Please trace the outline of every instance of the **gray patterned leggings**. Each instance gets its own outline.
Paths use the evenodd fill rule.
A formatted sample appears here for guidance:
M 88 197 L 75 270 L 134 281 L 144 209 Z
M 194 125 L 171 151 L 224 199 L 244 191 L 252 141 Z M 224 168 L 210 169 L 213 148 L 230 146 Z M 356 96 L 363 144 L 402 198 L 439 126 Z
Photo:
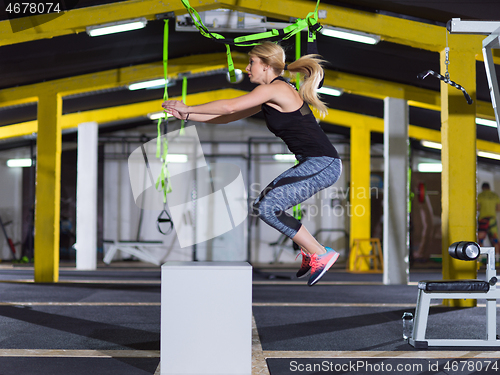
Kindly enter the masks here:
M 285 212 L 286 210 L 308 199 L 319 191 L 331 186 L 337 181 L 341 174 L 342 170 L 342 164 L 340 159 L 323 156 L 324 157 L 304 157 L 297 155 L 298 164 L 287 170 L 279 176 L 263 190 L 257 199 L 253 202 L 253 214 L 259 217 L 265 222 L 290 238 L 294 237 L 302 225 L 297 219 Z

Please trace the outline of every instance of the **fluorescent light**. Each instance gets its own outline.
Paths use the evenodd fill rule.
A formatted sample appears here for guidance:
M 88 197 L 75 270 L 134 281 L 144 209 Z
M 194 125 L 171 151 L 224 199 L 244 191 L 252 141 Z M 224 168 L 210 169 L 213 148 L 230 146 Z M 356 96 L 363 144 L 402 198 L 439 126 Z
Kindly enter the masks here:
M 30 158 L 27 158 L 23 159 L 11 159 L 7 160 L 7 163 L 6 163 L 8 167 L 31 167 L 32 163 L 32 161 Z
M 277 161 L 288 162 L 295 162 L 296 160 L 296 159 L 295 155 L 291 154 L 276 154 L 272 157 Z
M 339 89 L 332 88 L 326 87 L 322 87 L 316 90 L 316 91 L 321 94 L 331 95 L 332 96 L 340 96 L 343 94 L 343 90 Z
M 440 143 L 423 140 L 422 139 L 421 144 L 424 147 L 438 149 L 442 149 L 442 144 Z
M 159 79 L 158 79 L 134 83 L 128 86 L 129 91 L 130 90 L 136 90 L 150 88 L 148 89 L 155 88 L 160 88 L 164 87 L 166 83 L 169 83 L 163 78 Z
M 188 160 L 188 155 L 184 154 L 167 154 L 167 162 L 172 163 L 186 163 Z
M 477 155 L 478 156 L 484 158 L 499 160 L 500 160 L 500 154 L 495 154 L 491 152 L 479 151 L 478 150 Z M 441 150 L 443 147 L 440 143 L 428 141 L 420 141 L 420 144 L 425 147 L 434 148 Z M 419 163 L 418 168 L 419 168 L 419 172 L 433 172 L 431 171 L 421 171 L 420 168 L 420 164 Z M 423 166 L 423 168 L 435 168 L 433 167 Z M 432 163 L 421 163 L 423 164 L 427 164 L 432 165 Z M 441 170 L 440 170 L 436 172 L 441 172 Z M 490 120 L 485 120 L 488 121 Z
M 100 36 L 109 34 L 122 32 L 140 29 L 145 27 L 147 23 L 147 18 L 140 18 L 131 20 L 117 22 L 95 26 L 90 26 L 86 28 L 86 31 L 89 36 Z
M 174 117 L 173 115 L 165 113 L 166 112 L 155 112 L 157 113 L 152 113 L 148 114 L 148 118 L 151 120 L 156 120 L 160 118 L 169 118 Z
M 372 45 L 377 44 L 380 40 L 380 36 L 356 31 L 338 28 L 328 27 L 330 26 L 324 26 L 320 31 L 323 35 L 336 38 L 368 44 Z
M 426 172 L 433 173 L 442 172 L 442 164 L 440 163 L 419 163 L 417 166 L 418 173 L 419 172 Z
M 492 120 L 485 119 L 481 118 L 476 118 L 476 124 L 481 125 L 487 126 L 490 127 L 497 127 L 497 125 L 496 121 Z
M 477 154 L 477 156 L 487 158 L 498 160 L 500 160 L 500 154 L 493 153 L 481 151 L 478 151 Z

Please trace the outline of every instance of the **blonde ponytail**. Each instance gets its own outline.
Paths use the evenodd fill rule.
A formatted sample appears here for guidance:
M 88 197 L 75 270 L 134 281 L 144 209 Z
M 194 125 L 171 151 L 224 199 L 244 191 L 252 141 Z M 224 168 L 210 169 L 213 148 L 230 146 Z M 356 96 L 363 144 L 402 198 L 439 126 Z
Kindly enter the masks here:
M 323 118 L 328 112 L 326 105 L 318 98 L 317 89 L 324 75 L 323 67 L 320 65 L 324 63 L 324 60 L 320 59 L 318 55 L 305 55 L 294 62 L 287 65 L 288 71 L 295 72 L 303 74 L 305 79 L 300 85 L 299 93 L 305 102 L 310 104 L 317 109 Z
M 266 41 L 254 47 L 249 53 L 249 55 L 259 57 L 263 63 L 272 67 L 276 75 L 281 75 L 286 66 L 288 71 L 300 73 L 304 75 L 304 79 L 300 86 L 299 93 L 303 100 L 317 109 L 323 118 L 328 112 L 326 105 L 319 99 L 316 91 L 322 79 L 324 74 L 322 66 L 324 62 L 319 55 L 305 55 L 294 62 L 289 64 L 285 64 L 285 53 L 283 49 L 280 45 L 269 41 Z

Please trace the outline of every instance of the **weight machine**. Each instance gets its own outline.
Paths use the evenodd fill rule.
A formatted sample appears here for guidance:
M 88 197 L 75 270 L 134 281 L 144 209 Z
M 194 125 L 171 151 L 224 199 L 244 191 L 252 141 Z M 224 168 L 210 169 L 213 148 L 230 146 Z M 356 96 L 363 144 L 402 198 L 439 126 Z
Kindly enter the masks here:
M 497 125 L 497 130 L 500 138 L 500 119 L 498 109 L 500 94 L 493 58 L 492 49 L 496 48 L 500 48 L 500 21 L 464 21 L 459 18 L 454 18 L 447 23 L 447 30 L 452 34 L 470 34 L 489 35 L 482 41 L 482 49 L 485 67 L 490 93 L 493 108 Z
M 486 280 L 454 280 L 420 281 L 418 285 L 419 291 L 415 313 L 415 323 L 412 336 L 408 339 L 409 344 L 419 349 L 426 349 L 430 346 L 449 347 L 454 346 L 472 346 L 493 347 L 500 346 L 500 342 L 497 338 L 496 325 L 496 303 L 500 296 L 500 291 L 497 287 L 497 278 L 495 266 L 495 247 L 481 247 L 473 242 L 462 241 L 452 244 L 449 248 L 449 254 L 454 258 L 466 261 L 474 261 L 482 254 L 487 254 Z M 425 336 L 431 299 L 486 299 L 486 339 L 426 339 Z
M 452 244 L 449 248 L 449 255 L 454 258 L 465 261 L 474 261 L 483 253 L 487 256 L 486 280 L 454 280 L 420 281 L 418 285 L 418 296 L 415 314 L 415 323 L 412 335 L 408 339 L 409 344 L 416 348 L 425 349 L 430 346 L 451 347 L 496 347 L 500 346 L 500 341 L 497 337 L 496 316 L 496 307 L 497 301 L 500 297 L 500 291 L 497 287 L 497 278 L 495 266 L 495 247 L 481 247 L 473 242 L 461 241 Z M 426 339 L 425 336 L 431 299 L 486 299 L 486 339 Z M 447 29 L 450 33 L 461 34 L 470 34 L 489 35 L 483 40 L 482 49 L 486 73 L 499 136 L 500 140 L 500 118 L 498 110 L 499 90 L 492 52 L 492 48 L 500 48 L 500 21 L 463 21 L 457 17 L 447 23 Z M 447 83 L 462 90 L 467 99 L 466 91 L 447 77 L 438 77 Z

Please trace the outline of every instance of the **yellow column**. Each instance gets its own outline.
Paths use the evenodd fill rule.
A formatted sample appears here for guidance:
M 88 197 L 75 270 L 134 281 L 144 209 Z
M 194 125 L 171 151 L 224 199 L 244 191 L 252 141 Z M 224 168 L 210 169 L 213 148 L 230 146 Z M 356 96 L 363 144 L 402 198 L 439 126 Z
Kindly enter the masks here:
M 371 236 L 371 208 L 370 185 L 370 151 L 371 147 L 370 132 L 369 126 L 363 122 L 357 122 L 351 126 L 350 153 L 350 205 L 348 208 L 348 214 L 350 218 L 350 246 L 352 247 L 354 239 L 369 239 Z M 371 269 L 368 260 L 363 260 L 356 269 L 361 271 Z M 349 269 L 354 270 L 354 257 L 350 255 L 349 262 Z M 367 247 L 363 250 L 368 253 L 369 249 Z
M 59 243 L 60 221 L 60 187 L 61 165 L 61 132 L 62 98 L 56 93 L 47 93 L 39 97 L 38 106 L 37 168 L 36 179 L 35 229 L 34 253 L 35 257 L 34 264 L 34 270 L 35 282 L 57 282 L 59 277 Z
M 475 53 L 481 47 L 470 43 L 470 36 L 458 35 L 449 35 L 450 57 L 449 69 L 450 79 L 463 86 L 474 101 L 472 105 L 468 105 L 461 91 L 443 82 L 441 84 L 442 156 L 442 233 L 443 279 L 472 279 L 477 277 L 476 262 L 458 260 L 450 257 L 448 253 L 448 246 L 457 241 L 476 241 L 476 126 L 475 122 L 476 108 L 476 68 Z M 475 306 L 475 300 L 445 300 L 444 305 L 462 307 Z M 441 74 L 445 75 L 445 50 L 441 54 Z

